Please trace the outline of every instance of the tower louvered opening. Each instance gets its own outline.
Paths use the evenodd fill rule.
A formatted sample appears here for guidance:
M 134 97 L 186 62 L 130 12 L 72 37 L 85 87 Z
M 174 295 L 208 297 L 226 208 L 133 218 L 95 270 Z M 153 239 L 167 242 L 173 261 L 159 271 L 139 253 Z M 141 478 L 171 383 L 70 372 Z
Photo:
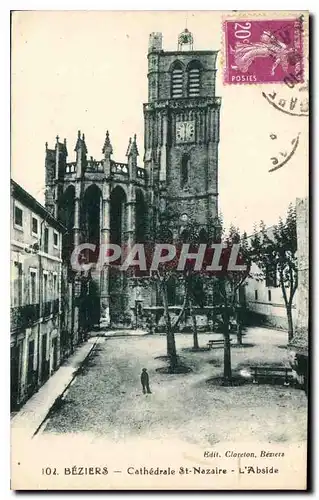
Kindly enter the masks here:
M 188 96 L 191 97 L 195 97 L 200 95 L 200 69 L 199 65 L 194 65 L 189 68 L 188 75 Z
M 173 69 L 172 74 L 172 98 L 176 98 L 184 96 L 183 95 L 183 70 L 181 66 L 177 66 Z

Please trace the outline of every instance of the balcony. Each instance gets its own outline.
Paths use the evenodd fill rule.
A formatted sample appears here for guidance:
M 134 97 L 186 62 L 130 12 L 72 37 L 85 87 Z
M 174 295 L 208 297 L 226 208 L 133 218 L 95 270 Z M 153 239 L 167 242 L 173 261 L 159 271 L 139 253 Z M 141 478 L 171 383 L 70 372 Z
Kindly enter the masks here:
M 28 305 L 13 307 L 11 309 L 11 330 L 21 329 L 30 327 L 33 324 L 40 319 L 40 304 L 28 304 Z M 41 316 L 45 318 L 53 314 L 59 314 L 59 299 L 56 299 L 43 303 Z
M 30 305 L 19 306 L 11 308 L 11 330 L 15 330 L 21 328 L 26 328 L 30 326 L 37 321 L 40 317 L 40 308 L 39 304 L 28 304 Z
M 42 315 L 44 318 L 49 316 L 52 314 L 57 314 L 59 311 L 59 299 L 49 301 L 45 302 L 44 301 Z

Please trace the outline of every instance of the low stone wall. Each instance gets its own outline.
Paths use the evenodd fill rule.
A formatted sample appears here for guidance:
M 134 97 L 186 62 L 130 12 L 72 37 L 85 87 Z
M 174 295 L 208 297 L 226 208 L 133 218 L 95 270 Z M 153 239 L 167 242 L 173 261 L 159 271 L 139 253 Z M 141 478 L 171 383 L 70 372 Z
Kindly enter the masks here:
M 260 326 L 278 329 L 285 331 L 288 331 L 288 322 L 286 317 L 280 316 L 270 315 L 266 315 L 252 311 L 248 311 L 245 316 L 244 321 L 244 326 Z

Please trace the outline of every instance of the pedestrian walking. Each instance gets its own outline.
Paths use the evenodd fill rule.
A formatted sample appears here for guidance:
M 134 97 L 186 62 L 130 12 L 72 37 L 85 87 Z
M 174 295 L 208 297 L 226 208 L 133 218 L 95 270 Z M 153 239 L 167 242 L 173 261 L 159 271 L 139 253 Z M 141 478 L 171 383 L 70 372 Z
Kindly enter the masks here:
M 151 391 L 149 385 L 149 376 L 146 368 L 144 368 L 142 369 L 141 378 L 141 382 L 144 394 L 146 393 L 151 394 Z

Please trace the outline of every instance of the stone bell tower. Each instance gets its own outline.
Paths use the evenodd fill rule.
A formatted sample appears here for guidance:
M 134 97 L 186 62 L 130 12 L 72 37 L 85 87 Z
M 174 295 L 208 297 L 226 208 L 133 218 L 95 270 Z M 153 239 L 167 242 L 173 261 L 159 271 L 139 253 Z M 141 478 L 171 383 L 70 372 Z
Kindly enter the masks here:
M 179 238 L 191 222 L 204 237 L 213 225 L 218 213 L 218 153 L 221 98 L 215 96 L 216 62 L 218 51 L 210 50 L 195 50 L 193 36 L 186 28 L 178 37 L 178 46 L 176 51 L 164 51 L 162 47 L 162 33 L 152 33 L 149 40 L 148 61 L 148 101 L 144 106 L 145 132 L 145 167 L 153 194 L 153 224 L 165 211 L 170 213 L 168 224 L 173 239 Z

